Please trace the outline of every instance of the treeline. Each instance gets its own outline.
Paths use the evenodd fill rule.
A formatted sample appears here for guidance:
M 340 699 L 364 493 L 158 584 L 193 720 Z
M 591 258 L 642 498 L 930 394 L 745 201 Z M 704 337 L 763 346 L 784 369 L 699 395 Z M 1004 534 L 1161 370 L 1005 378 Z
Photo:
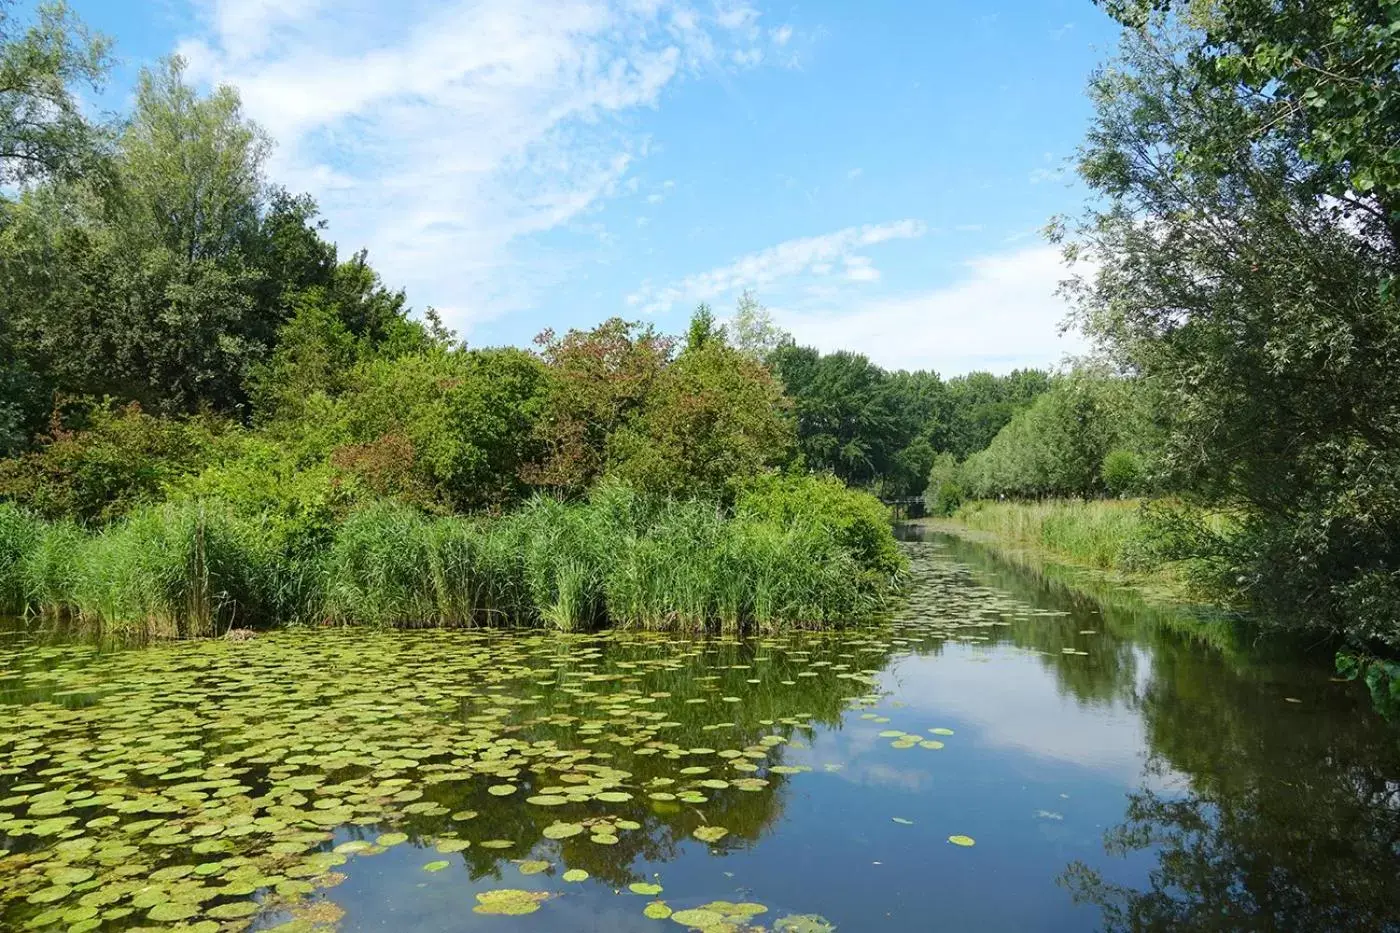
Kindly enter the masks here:
M 1169 487 L 1163 460 L 1163 412 L 1146 382 L 1087 366 L 1051 377 L 1048 389 L 1016 413 L 985 447 L 960 460 L 950 453 L 937 456 L 929 474 L 924 500 L 931 514 L 950 515 L 966 499 L 1120 498 L 1165 492 Z
M 1382 659 L 1400 652 L 1400 350 L 1400 71 L 1400 33 L 1393 4 L 1320 3 L 1289 6 L 1228 1 L 1212 4 L 1127 0 L 1103 4 L 1124 26 L 1121 52 L 1092 78 L 1089 94 L 1097 113 L 1079 158 L 1079 174 L 1093 196 L 1082 217 L 1054 228 L 1069 260 L 1093 263 L 1070 287 L 1077 321 L 1094 341 L 1096 363 L 1118 377 L 1069 376 L 1008 425 L 986 450 L 959 464 L 941 461 L 929 495 L 1097 495 L 1118 492 L 1163 493 L 1148 512 L 1154 545 L 1165 559 L 1185 561 L 1209 590 L 1262 622 L 1328 634 L 1347 649 L 1346 672 L 1363 672 L 1392 705 L 1400 706 L 1400 665 Z

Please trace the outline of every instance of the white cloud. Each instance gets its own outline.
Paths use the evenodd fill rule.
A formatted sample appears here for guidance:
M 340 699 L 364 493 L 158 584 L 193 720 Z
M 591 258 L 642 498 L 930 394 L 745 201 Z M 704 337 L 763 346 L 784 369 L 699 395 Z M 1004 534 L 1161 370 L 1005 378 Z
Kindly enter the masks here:
M 724 266 L 691 276 L 659 289 L 646 284 L 627 298 L 627 303 L 647 313 L 665 312 L 683 300 L 693 302 L 709 301 L 746 288 L 758 288 L 783 280 L 809 274 L 826 274 L 833 262 L 842 261 L 847 269 L 847 277 L 854 281 L 872 281 L 880 276 L 868 259 L 857 254 L 857 250 L 892 240 L 916 238 L 925 234 L 925 226 L 915 219 L 891 223 L 850 227 L 825 235 L 791 240 L 742 257 Z
M 827 351 L 845 349 L 861 352 L 888 368 L 933 369 L 946 376 L 982 369 L 1003 373 L 1017 367 L 1056 365 L 1065 355 L 1083 353 L 1087 346 L 1078 334 L 1058 335 L 1068 309 L 1056 292 L 1059 282 L 1070 276 L 1056 247 L 1038 246 L 969 260 L 961 279 L 943 287 L 908 295 L 862 298 L 845 291 L 809 296 L 799 305 L 767 302 L 778 323 L 793 333 L 798 341 Z
M 763 56 L 755 13 L 749 6 L 706 0 L 336 0 L 206 0 L 205 31 L 179 43 L 195 80 L 232 83 L 240 89 L 248 114 L 265 125 L 279 143 L 270 174 L 294 190 L 309 190 L 319 198 L 334 236 L 348 250 L 365 244 L 388 281 L 407 286 L 411 300 L 449 310 L 452 324 L 460 326 L 528 305 L 537 288 L 562 274 L 569 256 L 529 250 L 530 236 L 572 224 L 621 189 L 635 160 L 644 157 L 651 143 L 630 127 L 629 113 L 659 106 L 664 90 L 685 75 L 756 64 Z
M 863 169 L 859 167 L 850 169 L 847 173 L 847 178 L 853 180 L 859 178 L 863 173 Z
M 773 43 L 780 47 L 786 46 L 793 36 L 793 28 L 786 24 L 772 31 L 771 36 Z

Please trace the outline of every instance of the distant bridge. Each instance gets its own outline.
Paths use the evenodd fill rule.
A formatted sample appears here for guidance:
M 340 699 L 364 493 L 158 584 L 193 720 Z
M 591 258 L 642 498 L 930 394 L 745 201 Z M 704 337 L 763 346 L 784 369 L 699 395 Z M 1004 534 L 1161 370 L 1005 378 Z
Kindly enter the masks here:
M 892 517 L 895 521 L 903 521 L 922 518 L 927 514 L 923 497 L 911 497 L 909 498 L 881 498 L 882 503 L 890 509 Z

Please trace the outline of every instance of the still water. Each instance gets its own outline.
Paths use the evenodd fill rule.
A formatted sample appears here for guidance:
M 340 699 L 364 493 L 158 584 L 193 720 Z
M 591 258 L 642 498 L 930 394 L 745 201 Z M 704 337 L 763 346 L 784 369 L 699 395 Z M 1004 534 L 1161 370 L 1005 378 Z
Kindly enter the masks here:
M 1218 631 L 1208 639 L 1182 634 L 1181 619 L 1120 594 L 1089 597 L 964 541 L 909 531 L 916 578 L 909 607 L 888 625 L 854 631 L 706 641 L 643 632 L 585 636 L 476 632 L 323 632 L 121 650 L 15 634 L 0 642 L 0 929 L 261 931 L 737 931 L 1400 930 L 1400 734 L 1372 714 L 1363 690 L 1333 681 L 1325 664 L 1273 658 Z

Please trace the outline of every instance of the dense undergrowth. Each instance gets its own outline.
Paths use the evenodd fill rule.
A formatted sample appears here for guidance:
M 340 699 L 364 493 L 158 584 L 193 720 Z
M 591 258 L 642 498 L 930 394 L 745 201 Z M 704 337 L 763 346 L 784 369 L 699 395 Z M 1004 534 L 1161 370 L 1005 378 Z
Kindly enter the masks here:
M 707 500 L 678 500 L 650 496 L 618 483 L 601 484 L 585 500 L 567 503 L 540 495 L 506 516 L 434 516 L 396 502 L 382 501 L 356 510 L 326 534 L 305 536 L 294 547 L 268 530 L 266 516 L 239 512 L 218 501 L 190 501 L 143 507 L 98 532 L 40 518 L 0 503 L 0 596 L 7 611 L 76 620 L 109 632 L 175 636 L 210 635 L 234 627 L 286 623 L 397 626 L 540 625 L 569 630 L 616 626 L 726 630 L 832 625 L 869 617 L 881 609 L 902 578 L 904 565 L 879 502 L 828 477 L 765 477 L 753 483 L 729 510 Z

